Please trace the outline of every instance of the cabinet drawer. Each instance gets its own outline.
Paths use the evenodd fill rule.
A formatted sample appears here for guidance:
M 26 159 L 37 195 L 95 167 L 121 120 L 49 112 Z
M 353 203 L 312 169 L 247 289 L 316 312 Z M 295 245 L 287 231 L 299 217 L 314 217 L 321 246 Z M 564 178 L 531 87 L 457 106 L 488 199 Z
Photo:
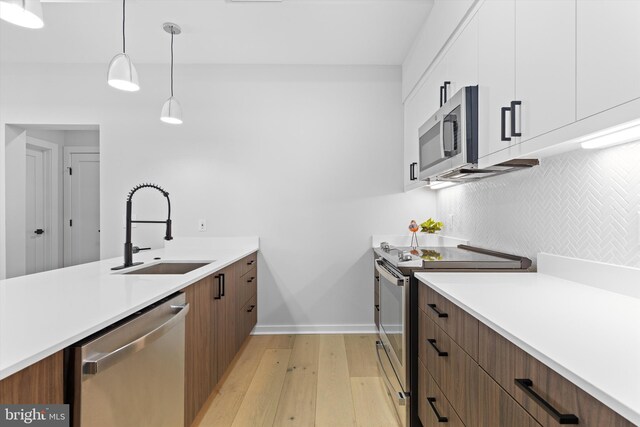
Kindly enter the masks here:
M 425 366 L 460 417 L 467 426 L 474 426 L 477 418 L 478 364 L 420 309 L 419 312 L 419 359 Z
M 441 425 L 441 423 L 446 423 L 445 425 L 451 427 L 464 427 L 464 425 L 438 386 L 421 361 L 419 365 L 418 414 L 423 427 L 433 427 Z
M 420 283 L 419 292 L 419 300 L 420 308 L 459 345 L 475 360 L 477 360 L 478 342 L 478 320 L 473 317 L 441 295 L 426 285 Z
M 257 266 L 257 252 L 252 254 L 248 256 L 239 261 L 240 267 L 240 276 L 242 276 L 248 273 L 253 267 Z
M 244 306 L 250 298 L 257 294 L 257 271 L 256 267 L 253 267 L 244 275 L 239 279 L 239 300 L 240 306 Z
M 479 414 L 478 425 L 482 427 L 540 427 L 540 425 L 510 396 L 495 382 L 484 371 L 480 370 L 479 377 L 479 390 L 481 398 L 479 406 Z
M 491 329 L 481 324 L 480 331 L 479 363 L 498 383 L 544 427 L 553 427 L 560 426 L 560 422 L 545 409 L 540 399 L 546 402 L 559 413 L 576 415 L 580 426 L 593 427 L 633 427 L 631 423 L 554 371 L 525 352 Z M 520 381 L 521 386 L 516 384 L 516 379 L 526 381 Z M 537 400 L 533 393 L 539 396 Z

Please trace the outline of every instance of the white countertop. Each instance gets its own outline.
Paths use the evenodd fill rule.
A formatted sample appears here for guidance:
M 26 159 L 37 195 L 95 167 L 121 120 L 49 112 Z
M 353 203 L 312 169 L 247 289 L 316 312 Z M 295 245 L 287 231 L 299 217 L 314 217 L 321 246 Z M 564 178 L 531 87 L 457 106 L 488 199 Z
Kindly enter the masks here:
M 541 254 L 538 273 L 417 273 L 416 277 L 471 314 L 514 344 L 533 356 L 635 424 L 640 425 L 640 270 Z
M 0 281 L 0 380 L 24 368 L 185 287 L 229 265 L 258 250 L 259 242 L 257 237 L 241 237 L 237 238 L 179 238 L 166 244 L 164 249 L 134 253 L 134 261 L 144 261 L 146 265 L 156 262 L 152 258 L 160 257 L 165 261 L 215 261 L 210 264 L 183 275 L 123 275 L 110 270 L 123 262 L 121 257 Z

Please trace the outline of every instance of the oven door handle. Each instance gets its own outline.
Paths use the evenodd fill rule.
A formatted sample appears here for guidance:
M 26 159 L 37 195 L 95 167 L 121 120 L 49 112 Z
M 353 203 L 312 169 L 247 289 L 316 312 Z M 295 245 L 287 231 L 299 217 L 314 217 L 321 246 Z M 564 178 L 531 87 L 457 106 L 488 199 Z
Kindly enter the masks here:
M 406 283 L 406 277 L 403 276 L 399 277 L 394 274 L 387 269 L 383 265 L 384 261 L 377 259 L 375 262 L 375 267 L 379 274 L 383 277 L 388 281 L 392 283 L 396 284 L 396 286 L 403 287 Z
M 397 393 L 397 397 L 396 397 L 398 405 L 402 406 L 406 405 L 407 398 L 405 392 L 395 390 L 391 383 L 391 382 L 385 369 L 381 358 L 380 351 L 381 350 L 385 351 L 383 343 L 379 341 L 376 341 L 376 353 L 380 369 L 384 373 L 383 378 L 388 390 L 393 390 Z

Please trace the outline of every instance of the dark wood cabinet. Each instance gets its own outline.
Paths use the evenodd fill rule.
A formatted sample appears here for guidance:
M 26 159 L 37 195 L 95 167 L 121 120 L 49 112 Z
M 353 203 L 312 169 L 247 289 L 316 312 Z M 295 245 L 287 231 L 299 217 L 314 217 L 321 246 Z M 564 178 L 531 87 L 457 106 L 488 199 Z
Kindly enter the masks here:
M 594 427 L 606 426 L 611 427 L 630 427 L 634 425 L 569 381 L 485 325 L 481 325 L 479 331 L 480 340 L 479 363 L 486 371 L 503 388 L 530 414 L 543 426 L 557 427 L 562 424 L 547 412 L 541 403 L 534 398 L 532 392 L 536 394 L 558 412 L 562 414 L 570 414 L 575 416 L 581 426 Z M 528 381 L 529 387 L 523 387 L 516 384 L 516 379 Z
M 214 294 L 216 286 L 214 276 L 209 276 L 185 288 L 186 302 L 190 305 L 190 310 L 185 320 L 185 426 L 190 426 L 201 407 L 207 399 L 217 382 L 218 378 L 214 363 L 216 359 L 215 336 L 215 327 Z
M 12 375 L 0 381 L 0 404 L 64 404 L 63 374 L 63 351 L 60 351 L 48 357 L 19 371 Z
M 559 427 L 561 423 L 556 419 L 559 413 L 568 418 L 575 416 L 582 427 L 633 427 L 633 424 L 556 372 L 478 320 L 427 285 L 421 284 L 419 289 L 418 346 L 419 383 L 418 394 L 420 419 L 429 418 L 429 409 L 425 404 L 423 390 L 434 390 L 429 381 L 435 382 L 437 392 L 442 394 L 438 407 L 448 411 L 447 404 L 451 406 L 451 411 L 458 415 L 467 427 Z M 555 416 L 551 416 L 549 407 L 556 411 Z
M 187 301 L 190 305 L 190 311 L 186 318 L 185 345 L 185 427 L 190 426 L 218 383 L 223 377 L 242 344 L 257 322 L 257 278 L 256 255 L 255 253 L 189 286 L 184 290 Z M 241 310 L 238 308 L 247 308 L 252 304 L 254 308 Z M 252 282 L 247 280 L 253 276 Z
M 479 380 L 480 400 L 478 425 L 481 427 L 539 427 L 541 426 L 508 394 L 485 372 L 480 369 Z

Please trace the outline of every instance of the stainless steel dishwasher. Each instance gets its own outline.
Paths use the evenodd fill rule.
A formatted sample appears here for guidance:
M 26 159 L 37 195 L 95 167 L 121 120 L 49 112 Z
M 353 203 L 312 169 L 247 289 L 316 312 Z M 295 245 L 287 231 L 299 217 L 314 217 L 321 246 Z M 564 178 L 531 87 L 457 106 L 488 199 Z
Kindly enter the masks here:
M 175 427 L 184 425 L 184 375 L 185 317 L 190 309 L 183 293 L 165 299 L 127 318 L 115 325 L 72 346 L 70 356 L 73 369 L 73 427 Z

